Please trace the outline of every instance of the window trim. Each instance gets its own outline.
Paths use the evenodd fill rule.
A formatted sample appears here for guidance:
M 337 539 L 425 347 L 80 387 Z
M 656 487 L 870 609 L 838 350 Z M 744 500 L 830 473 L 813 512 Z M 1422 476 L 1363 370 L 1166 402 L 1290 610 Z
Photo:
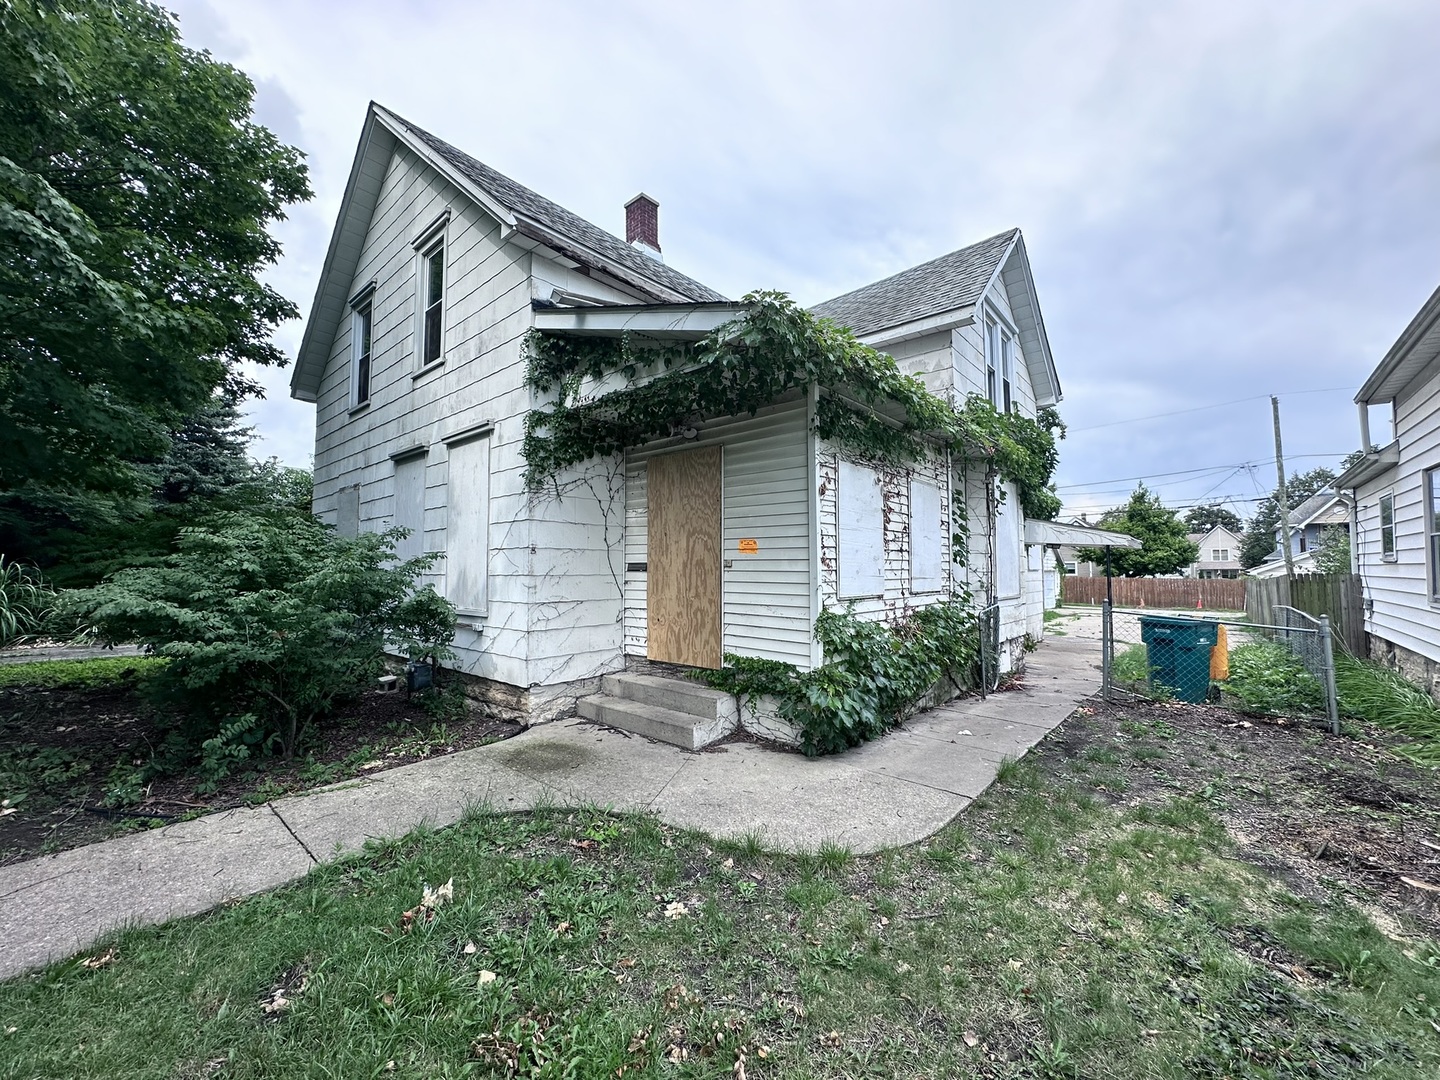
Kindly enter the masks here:
M 445 360 L 445 343 L 447 306 L 445 302 L 448 272 L 445 259 L 448 248 L 448 237 L 442 226 L 423 247 L 417 248 L 418 260 L 416 279 L 416 344 L 417 376 L 441 366 Z M 440 262 L 441 279 L 439 297 L 432 303 L 427 301 L 431 288 L 431 265 L 438 254 Z M 433 358 L 427 356 L 429 321 L 432 308 L 437 313 L 436 354 Z
M 1014 352 L 1015 338 L 1003 325 L 1000 330 L 1001 368 L 1000 373 L 1004 412 L 1008 413 L 1014 410 L 1013 378 L 1014 368 Z
M 1429 579 L 1429 602 L 1431 606 L 1440 607 L 1440 464 L 1423 470 L 1424 520 L 1425 527 L 1427 575 Z
M 1394 508 L 1394 493 L 1393 489 L 1379 495 L 1377 502 L 1377 512 L 1379 524 L 1381 561 L 1386 562 L 1398 562 Z M 1388 503 L 1390 523 L 1387 527 L 1385 522 L 1387 505 Z M 1386 550 L 1386 537 L 1387 529 L 1389 534 L 1389 551 Z
M 349 300 L 351 321 L 350 330 L 350 357 L 348 367 L 348 411 L 352 415 L 369 408 L 373 397 L 374 383 L 374 298 L 376 290 L 376 281 L 372 279 L 359 289 Z M 365 383 L 365 395 L 360 397 L 360 361 L 358 328 L 362 317 L 368 318 L 369 330 L 369 350 L 364 359 L 368 360 Z
M 998 318 L 987 310 L 985 320 L 984 332 L 985 376 L 985 397 L 992 405 L 998 408 L 998 356 L 1001 327 Z

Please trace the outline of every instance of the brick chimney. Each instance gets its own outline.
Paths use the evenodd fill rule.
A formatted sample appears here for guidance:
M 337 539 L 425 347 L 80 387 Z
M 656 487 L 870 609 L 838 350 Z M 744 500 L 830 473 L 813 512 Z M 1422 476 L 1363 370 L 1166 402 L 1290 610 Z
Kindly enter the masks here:
M 663 261 L 658 238 L 658 201 L 642 192 L 625 204 L 626 218 L 626 241 L 657 260 Z

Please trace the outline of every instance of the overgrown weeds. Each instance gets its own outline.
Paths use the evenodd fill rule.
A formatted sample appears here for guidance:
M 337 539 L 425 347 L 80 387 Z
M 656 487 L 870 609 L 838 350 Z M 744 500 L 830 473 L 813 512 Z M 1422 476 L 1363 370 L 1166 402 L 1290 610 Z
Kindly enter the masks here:
M 1440 765 L 1440 707 L 1428 694 L 1396 672 L 1376 664 L 1341 654 L 1336 656 L 1336 688 L 1340 708 L 1348 716 L 1357 717 L 1404 735 L 1414 741 L 1401 749 L 1407 756 L 1428 765 Z

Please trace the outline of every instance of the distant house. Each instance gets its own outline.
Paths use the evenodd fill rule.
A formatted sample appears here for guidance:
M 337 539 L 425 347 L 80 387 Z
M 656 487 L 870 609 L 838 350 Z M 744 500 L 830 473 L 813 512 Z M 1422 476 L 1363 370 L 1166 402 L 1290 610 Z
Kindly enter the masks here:
M 649 347 L 699 339 L 750 310 L 672 268 L 661 256 L 657 202 L 642 194 L 626 205 L 626 240 L 608 233 L 378 105 L 370 107 L 292 376 L 291 396 L 316 403 L 315 511 L 345 535 L 397 526 L 410 530 L 400 553 L 438 555 L 430 581 L 458 607 L 454 665 L 471 676 L 470 691 L 500 713 L 538 721 L 576 712 L 692 746 L 717 734 L 673 705 L 696 696 L 690 669 L 720 667 L 725 652 L 788 662 L 806 671 L 825 662 L 813 630 L 822 610 L 850 607 L 862 618 L 884 619 L 970 593 L 998 606 L 1001 670 L 1020 664 L 1025 640 L 1041 635 L 1048 522 L 1026 521 L 1015 487 L 939 449 L 910 466 L 881 466 L 819 436 L 816 419 L 822 400 L 843 400 L 843 388 L 810 386 L 783 394 L 752 416 L 681 416 L 670 434 L 563 470 L 542 492 L 526 488 L 524 450 L 528 419 L 552 400 L 527 381 L 526 337 L 534 331 L 576 342 L 609 336 Z M 970 392 L 1031 418 L 1061 396 L 1022 234 L 1015 228 L 827 302 L 815 309 L 888 354 L 932 391 L 961 401 Z M 972 522 L 968 566 L 954 563 L 951 539 L 961 520 Z M 630 385 L 654 377 L 632 369 Z
M 1196 562 L 1186 569 L 1185 576 L 1202 579 L 1225 578 L 1238 578 L 1242 572 L 1240 560 L 1240 551 L 1243 541 L 1242 537 L 1226 527 L 1217 525 L 1207 532 L 1188 534 L 1188 539 L 1197 545 L 1199 552 Z
M 1076 544 L 1059 545 L 1055 552 L 1066 576 L 1091 577 L 1103 577 L 1105 572 L 1103 563 L 1096 563 L 1080 559 L 1079 554 L 1081 547 Z M 1084 514 L 1067 520 L 1064 524 L 1085 528 L 1092 527 Z
M 1316 556 L 1328 534 L 1334 531 L 1349 534 L 1352 498 L 1340 491 L 1326 489 L 1303 502 L 1288 515 L 1288 527 L 1276 529 L 1276 546 L 1263 562 L 1248 572 L 1255 577 L 1277 577 L 1286 574 L 1282 545 L 1284 536 L 1288 534 L 1291 550 L 1291 561 L 1295 572 L 1312 573 L 1318 571 Z
M 1352 564 L 1361 578 L 1372 656 L 1399 669 L 1440 700 L 1440 292 L 1437 288 L 1371 374 L 1355 397 L 1359 407 L 1363 457 L 1337 478 L 1336 486 L 1354 493 Z M 1368 408 L 1388 404 L 1391 408 L 1394 440 L 1378 450 L 1370 445 Z

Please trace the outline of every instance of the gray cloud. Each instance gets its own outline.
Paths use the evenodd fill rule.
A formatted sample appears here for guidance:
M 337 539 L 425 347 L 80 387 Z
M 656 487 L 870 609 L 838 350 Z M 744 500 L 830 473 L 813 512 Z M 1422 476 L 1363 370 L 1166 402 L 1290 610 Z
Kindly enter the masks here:
M 597 223 L 618 230 L 623 202 L 641 188 L 662 200 L 662 241 L 670 262 L 730 295 L 777 286 L 810 303 L 1012 226 L 1024 228 L 1075 434 L 1064 446 L 1061 480 L 1075 509 L 1117 503 L 1128 485 L 1092 481 L 1256 461 L 1259 469 L 1155 485 L 1169 501 L 1251 494 L 1274 483 L 1266 400 L 1143 423 L 1100 425 L 1276 391 L 1284 396 L 1287 450 L 1302 468 L 1353 448 L 1358 438 L 1348 392 L 1294 395 L 1295 390 L 1357 386 L 1440 278 L 1440 74 L 1430 55 L 1440 34 L 1440 7 L 1419 0 L 1234 2 L 954 4 L 737 3 L 713 10 L 664 3 L 551 4 L 542 23 L 526 5 L 357 1 L 343 7 L 256 0 L 239 7 L 177 2 L 187 39 L 244 68 L 256 80 L 260 118 L 309 153 L 318 197 L 280 229 L 287 253 L 271 280 L 303 307 L 309 304 L 367 100 L 377 99 Z M 310 457 L 311 410 L 286 398 L 284 373 L 266 373 L 270 395 L 254 412 L 267 451 L 301 464 Z M 293 353 L 300 327 L 279 336 Z

